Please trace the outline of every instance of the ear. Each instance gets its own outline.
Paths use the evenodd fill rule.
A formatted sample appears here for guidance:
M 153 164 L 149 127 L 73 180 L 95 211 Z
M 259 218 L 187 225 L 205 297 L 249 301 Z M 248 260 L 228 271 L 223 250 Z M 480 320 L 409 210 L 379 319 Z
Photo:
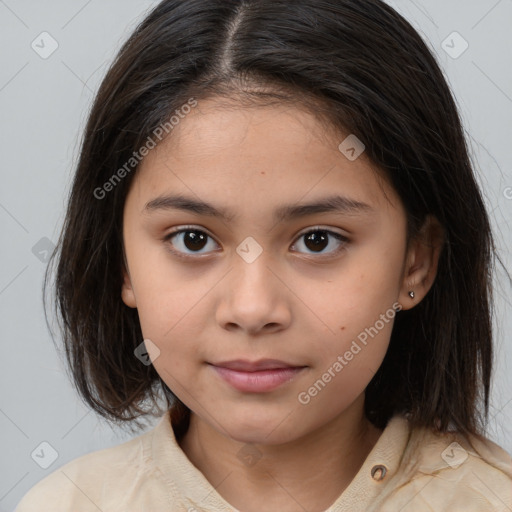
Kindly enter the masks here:
M 123 281 L 121 294 L 123 302 L 129 307 L 133 308 L 137 307 L 135 296 L 132 285 L 129 273 L 127 270 L 126 263 L 123 266 Z
M 398 300 L 404 310 L 410 309 L 420 302 L 428 292 L 433 284 L 437 273 L 439 259 L 444 241 L 444 231 L 438 220 L 433 215 L 428 215 L 418 235 L 410 243 L 407 253 L 406 262 L 403 275 L 403 280 Z M 410 298 L 409 291 L 414 291 L 414 298 Z

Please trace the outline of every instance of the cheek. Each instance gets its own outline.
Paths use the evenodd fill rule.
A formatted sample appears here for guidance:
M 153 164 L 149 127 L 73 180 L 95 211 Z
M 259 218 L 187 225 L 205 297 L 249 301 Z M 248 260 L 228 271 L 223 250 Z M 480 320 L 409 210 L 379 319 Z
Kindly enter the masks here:
M 319 316 L 330 329 L 325 329 L 325 337 L 315 350 L 317 365 L 311 379 L 311 383 L 318 382 L 317 388 L 324 385 L 330 389 L 325 395 L 335 394 L 342 400 L 350 401 L 363 391 L 382 363 L 388 348 L 394 322 L 399 306 L 396 302 L 399 289 L 399 270 L 390 259 L 377 264 L 374 258 L 359 254 L 357 265 L 347 265 L 347 270 L 340 273 L 329 284 L 330 288 L 324 287 L 316 293 L 308 292 L 308 298 L 311 309 L 315 308 Z
M 323 287 L 315 292 L 310 285 L 307 300 L 311 310 L 315 311 L 329 329 L 330 334 L 333 339 L 339 338 L 340 340 L 355 339 L 358 335 L 378 322 L 377 328 L 389 337 L 392 322 L 395 316 L 396 302 L 400 289 L 398 276 L 386 271 L 379 272 L 374 270 L 369 266 L 362 270 L 358 270 L 351 267 L 340 275 L 327 287 Z M 385 316 L 383 324 L 381 320 L 381 314 Z
M 144 339 L 150 339 L 158 349 L 158 356 L 153 361 L 154 368 L 171 389 L 180 389 L 180 381 L 184 384 L 194 378 L 192 362 L 201 357 L 201 334 L 205 328 L 205 310 L 208 306 L 207 294 L 214 284 L 203 280 L 192 280 L 177 271 L 175 266 L 170 265 L 164 254 L 156 257 L 139 260 L 138 272 L 134 272 L 134 286 L 136 293 L 138 315 Z
M 309 407 L 313 407 L 317 410 L 324 411 L 330 416 L 335 415 L 344 410 L 362 394 L 382 363 L 388 347 L 392 326 L 392 319 L 389 324 L 385 324 L 379 331 L 374 325 L 362 330 L 354 336 L 348 336 L 328 346 L 324 346 L 319 363 L 299 391 L 297 398 L 300 403 Z
M 149 338 L 158 348 L 157 357 L 151 358 L 154 368 L 170 389 L 180 396 L 193 386 L 197 376 L 197 363 L 201 353 L 201 319 L 193 306 L 197 302 L 198 298 L 184 299 L 180 300 L 173 296 L 159 301 L 148 299 L 139 311 L 139 316 L 142 330 L 145 339 Z
M 345 322 L 348 329 L 355 327 L 361 330 L 371 325 L 394 304 L 400 292 L 402 261 L 403 261 L 400 244 L 394 247 L 377 240 L 353 252 L 346 260 L 341 271 L 337 273 L 335 280 L 332 285 L 336 292 L 331 291 L 325 295 L 330 299 L 330 305 L 328 309 L 334 322 Z M 354 335 L 358 335 L 354 331 L 350 331 Z M 339 312 L 344 312 L 341 317 Z
M 189 314 L 195 304 L 205 292 L 198 286 L 193 285 L 180 270 L 179 266 L 171 262 L 170 258 L 161 241 L 143 239 L 141 235 L 143 242 L 134 247 L 130 255 L 130 273 L 136 299 L 138 313 L 144 337 L 162 341 L 174 330 L 176 325 Z

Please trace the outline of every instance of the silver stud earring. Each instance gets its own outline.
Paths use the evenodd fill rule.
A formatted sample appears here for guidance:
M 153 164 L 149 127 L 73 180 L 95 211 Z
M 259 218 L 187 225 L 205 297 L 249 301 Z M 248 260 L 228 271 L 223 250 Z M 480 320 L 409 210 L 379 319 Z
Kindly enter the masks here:
M 414 292 L 415 291 L 409 291 L 408 293 L 411 298 L 413 299 L 415 295 Z

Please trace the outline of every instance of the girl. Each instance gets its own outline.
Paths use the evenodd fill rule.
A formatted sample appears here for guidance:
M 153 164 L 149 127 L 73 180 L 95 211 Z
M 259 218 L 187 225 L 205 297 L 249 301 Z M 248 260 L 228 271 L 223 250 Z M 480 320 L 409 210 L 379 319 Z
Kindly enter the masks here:
M 83 456 L 54 471 L 26 494 L 17 512 L 51 511 L 382 511 L 512 511 L 512 460 L 507 453 L 484 436 L 492 365 L 491 301 L 492 239 L 489 220 L 470 162 L 455 101 L 433 56 L 412 26 L 381 0 L 164 0 L 147 16 L 121 50 L 101 86 L 90 113 L 59 246 L 55 288 L 67 358 L 82 399 L 108 420 L 134 423 L 145 414 L 161 415 L 156 427 L 123 444 Z

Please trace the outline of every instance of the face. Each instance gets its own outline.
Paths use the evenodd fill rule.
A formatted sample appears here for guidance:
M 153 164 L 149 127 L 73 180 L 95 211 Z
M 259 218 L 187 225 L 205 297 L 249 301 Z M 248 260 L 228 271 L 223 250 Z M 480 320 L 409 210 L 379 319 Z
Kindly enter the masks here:
M 159 350 L 149 349 L 155 369 L 171 390 L 201 419 L 237 441 L 276 444 L 296 439 L 340 416 L 363 395 L 365 388 L 381 364 L 387 349 L 397 308 L 407 309 L 409 284 L 404 283 L 407 264 L 405 212 L 394 190 L 376 174 L 364 153 L 352 162 L 337 148 L 345 137 L 330 132 L 310 114 L 292 107 L 224 108 L 213 99 L 199 103 L 140 164 L 125 203 L 123 233 L 127 265 L 121 297 L 128 307 L 137 307 L 143 334 Z M 239 359 L 253 362 L 263 359 L 278 360 L 298 369 L 268 372 L 257 382 L 238 372 L 218 370 L 214 364 Z M 337 209 L 297 210 L 300 205 L 323 202 L 338 195 Z M 211 207 L 191 208 L 192 202 L 204 202 L 227 216 L 213 216 Z M 165 197 L 178 194 L 191 200 L 179 206 Z M 291 216 L 274 216 L 288 206 L 295 209 Z M 238 385 L 228 382 L 223 375 L 239 376 Z

